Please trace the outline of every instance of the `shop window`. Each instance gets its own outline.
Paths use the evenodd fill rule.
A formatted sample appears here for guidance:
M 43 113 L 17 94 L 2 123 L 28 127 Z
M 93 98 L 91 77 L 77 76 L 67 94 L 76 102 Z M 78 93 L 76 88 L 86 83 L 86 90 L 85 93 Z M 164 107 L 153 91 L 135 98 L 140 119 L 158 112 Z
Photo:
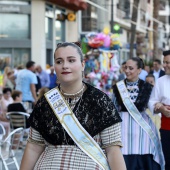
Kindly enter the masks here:
M 140 21 L 142 25 L 146 25 L 146 20 L 147 22 L 146 17 L 146 12 L 142 10 L 140 12 Z
M 46 17 L 45 18 L 45 29 L 46 39 L 48 40 L 52 40 L 52 36 L 53 24 L 52 18 Z
M 97 31 L 97 20 L 90 17 L 88 18 L 87 16 L 85 20 L 84 18 L 82 21 L 82 31 Z
M 0 13 L 0 39 L 25 39 L 23 38 L 28 39 L 30 38 L 30 19 L 29 15 L 23 14 L 10 14 Z
M 12 63 L 13 67 L 15 67 L 22 64 L 22 65 L 26 66 L 24 65 L 31 59 L 30 56 L 30 49 L 24 49 L 26 48 L 20 49 L 21 48 L 17 49 L 13 49 Z
M 55 36 L 56 42 L 56 44 L 60 42 L 66 41 L 65 40 L 65 21 L 61 21 L 55 20 L 55 34 L 56 38 Z M 57 17 L 57 14 L 60 14 L 66 12 L 64 10 L 56 9 L 55 13 L 55 17 Z
M 7 66 L 11 66 L 11 57 L 12 49 L 4 48 L 0 48 L 0 76 L 3 72 L 5 67 Z
M 51 41 L 52 41 L 53 33 L 53 21 L 54 15 L 53 6 L 49 4 L 46 4 L 46 8 L 45 11 L 46 9 L 45 14 L 45 28 L 46 40 Z
M 117 3 L 117 8 L 125 12 L 125 17 L 128 18 L 130 14 L 130 1 L 128 0 L 119 0 L 118 5 Z
M 30 49 L 26 48 L 0 48 L 0 71 L 2 72 L 5 67 L 6 66 L 17 67 L 15 66 L 21 65 L 21 64 L 25 66 L 26 63 L 31 59 L 30 54 Z
M 1 4 L 9 4 L 22 5 L 26 5 L 31 3 L 28 1 L 23 1 L 25 0 L 20 1 L 10 0 L 6 1 L 8 0 L 1 0 L 0 3 Z
M 166 2 L 162 0 L 161 0 L 159 4 L 159 10 L 165 10 L 166 4 Z
M 97 8 L 91 5 L 89 5 L 87 9 L 82 11 L 82 32 L 91 31 L 97 31 Z
M 47 49 L 46 52 L 46 63 L 50 65 L 53 65 L 53 54 L 51 49 Z

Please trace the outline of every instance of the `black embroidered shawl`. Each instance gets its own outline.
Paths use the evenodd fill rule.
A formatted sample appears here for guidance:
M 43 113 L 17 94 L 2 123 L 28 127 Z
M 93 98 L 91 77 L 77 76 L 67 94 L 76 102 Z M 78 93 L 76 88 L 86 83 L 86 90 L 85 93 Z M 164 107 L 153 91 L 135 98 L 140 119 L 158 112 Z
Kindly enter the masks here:
M 139 80 L 138 84 L 139 88 L 139 91 L 138 96 L 134 104 L 135 104 L 135 105 L 140 112 L 144 111 L 147 107 L 148 102 L 152 91 L 153 86 L 150 84 L 140 79 Z M 118 90 L 116 85 L 114 85 L 113 88 L 113 92 L 115 96 L 114 103 L 115 103 L 117 107 L 116 107 L 118 111 L 127 111 L 127 110 L 122 101 Z M 126 80 L 124 80 L 124 81 L 126 85 Z
M 86 84 L 87 88 L 82 97 L 82 99 L 77 102 L 75 107 L 73 110 L 74 113 L 81 124 L 92 137 L 93 137 L 100 132 L 106 128 L 118 122 L 121 122 L 121 119 L 113 103 L 107 95 L 101 91 L 88 84 Z M 37 102 L 37 103 L 30 117 L 30 125 L 39 132 L 46 141 L 53 145 L 57 145 L 66 144 L 73 145 L 74 143 L 67 133 L 62 127 L 62 126 L 58 120 L 55 116 L 52 110 L 46 100 L 44 96 Z M 81 102 L 80 104 L 78 103 Z

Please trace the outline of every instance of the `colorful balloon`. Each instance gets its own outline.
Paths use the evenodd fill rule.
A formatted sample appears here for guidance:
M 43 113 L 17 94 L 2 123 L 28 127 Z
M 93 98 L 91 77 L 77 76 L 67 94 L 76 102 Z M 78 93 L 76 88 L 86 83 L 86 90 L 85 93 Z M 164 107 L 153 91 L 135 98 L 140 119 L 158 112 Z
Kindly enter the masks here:
M 110 31 L 109 27 L 105 27 L 103 30 L 103 33 L 107 35 L 111 32 Z
M 104 42 L 103 46 L 106 47 L 110 47 L 111 41 L 111 39 L 109 35 L 108 34 L 104 40 Z

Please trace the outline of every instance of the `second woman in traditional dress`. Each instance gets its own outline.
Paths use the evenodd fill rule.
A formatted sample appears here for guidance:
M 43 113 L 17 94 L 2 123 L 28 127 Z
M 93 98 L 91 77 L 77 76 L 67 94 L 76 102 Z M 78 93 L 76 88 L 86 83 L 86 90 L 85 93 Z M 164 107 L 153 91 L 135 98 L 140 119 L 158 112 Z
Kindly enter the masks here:
M 127 170 L 164 170 L 164 159 L 160 142 L 155 125 L 154 124 L 148 115 L 145 111 L 147 107 L 149 99 L 152 89 L 152 85 L 139 79 L 138 75 L 140 74 L 142 66 L 142 62 L 140 58 L 135 57 L 127 60 L 125 68 L 126 79 L 120 82 L 113 86 L 114 98 L 114 102 L 121 116 L 122 120 L 121 128 L 122 138 L 122 142 L 123 146 L 122 151 L 126 164 Z

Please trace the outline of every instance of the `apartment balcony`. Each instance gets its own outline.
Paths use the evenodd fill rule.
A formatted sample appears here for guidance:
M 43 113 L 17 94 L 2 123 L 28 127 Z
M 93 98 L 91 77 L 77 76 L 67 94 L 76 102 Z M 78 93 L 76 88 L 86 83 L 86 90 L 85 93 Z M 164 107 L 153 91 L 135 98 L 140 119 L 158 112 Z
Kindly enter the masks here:
M 170 14 L 170 12 L 169 9 L 170 11 L 169 6 L 169 2 L 167 1 L 160 0 L 159 12 L 159 16 L 169 16 Z
M 132 11 L 133 6 L 132 6 L 130 2 L 129 9 L 127 8 L 129 7 L 123 8 L 121 7 L 119 1 L 116 6 L 115 8 L 114 6 L 114 22 L 118 23 L 123 28 L 127 30 L 130 30 L 132 21 L 131 19 Z M 138 10 L 138 18 L 137 22 L 133 23 L 136 24 L 136 31 L 140 33 L 146 33 L 146 28 L 148 24 L 147 25 L 146 11 L 144 11 L 144 9 L 146 10 L 147 8 L 147 3 L 146 3 L 144 8 L 144 4 L 139 4 L 139 9 L 141 10 Z

